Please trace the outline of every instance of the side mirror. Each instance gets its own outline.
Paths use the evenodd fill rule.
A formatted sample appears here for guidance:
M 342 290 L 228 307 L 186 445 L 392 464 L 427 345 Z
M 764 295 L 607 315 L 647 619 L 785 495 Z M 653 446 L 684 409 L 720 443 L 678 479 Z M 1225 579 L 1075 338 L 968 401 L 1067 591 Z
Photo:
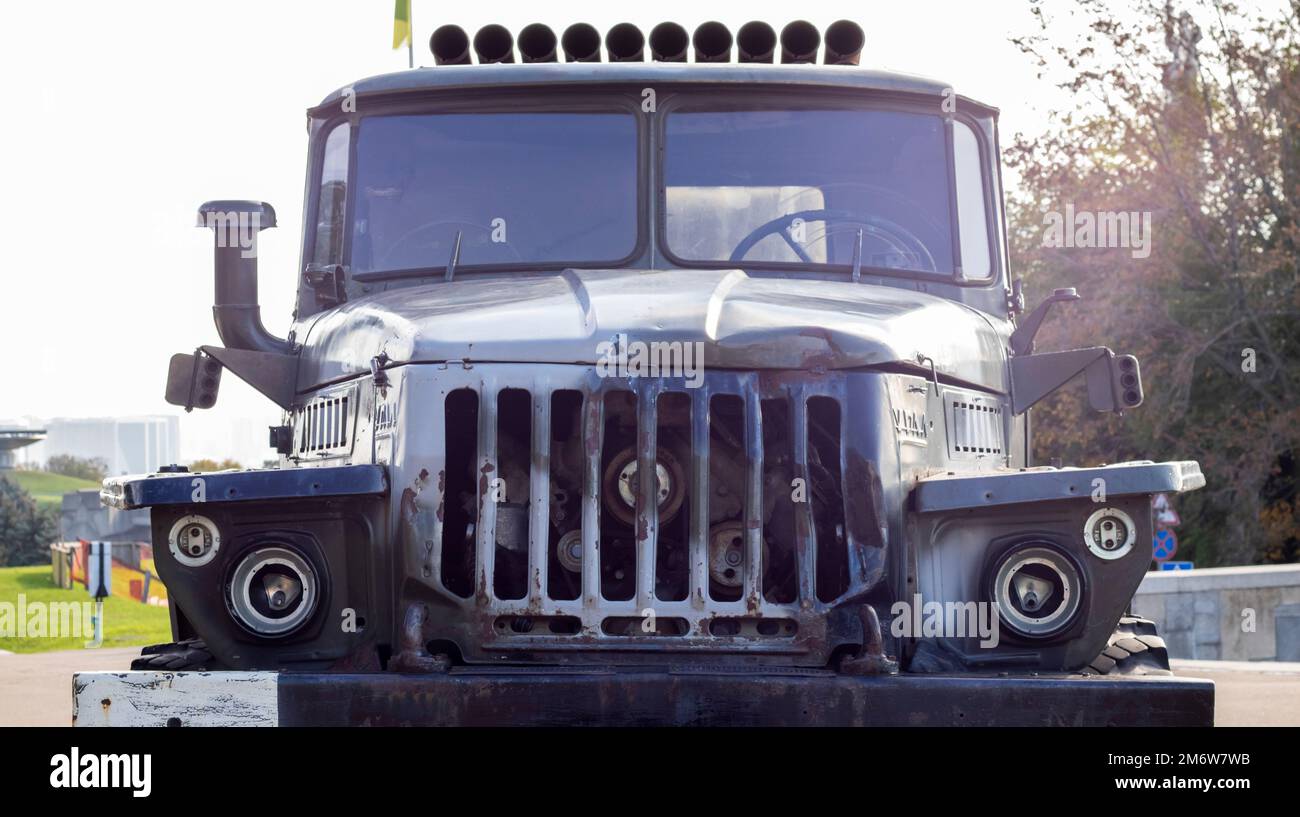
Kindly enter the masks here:
M 276 227 L 275 209 L 265 202 L 233 200 L 218 200 L 204 203 L 198 210 L 198 226 L 212 229 L 214 234 L 214 275 L 215 279 L 214 320 L 221 340 L 227 348 L 276 353 L 289 353 L 292 347 L 286 340 L 276 337 L 266 330 L 261 320 L 258 292 L 257 242 L 260 231 Z
M 1131 355 L 1116 355 L 1107 347 L 1096 347 L 1033 355 L 1034 339 L 1052 305 L 1059 302 L 1080 300 L 1080 296 L 1074 288 L 1058 289 L 1037 307 L 1009 337 L 1011 352 L 1010 367 L 1013 414 L 1018 415 L 1080 374 L 1085 374 L 1090 407 L 1095 410 L 1118 413 L 1140 406 L 1144 399 L 1138 359 Z
M 1119 413 L 1140 406 L 1144 398 L 1138 361 L 1133 355 L 1116 355 L 1104 346 L 1084 349 L 1021 356 L 1010 359 L 1013 414 L 1018 415 L 1080 374 L 1085 374 L 1090 407 L 1094 410 Z
M 197 349 L 193 354 L 178 353 L 172 356 L 169 365 L 165 397 L 169 404 L 184 407 L 187 412 L 195 408 L 208 409 L 215 405 L 219 389 L 222 367 L 219 361 Z
M 1138 361 L 1134 355 L 1118 355 L 1108 354 L 1103 358 L 1104 362 L 1098 361 L 1089 366 L 1086 372 L 1087 387 L 1090 405 L 1094 410 L 1119 413 L 1140 406 L 1144 398 Z
M 166 391 L 166 401 L 190 411 L 194 408 L 211 408 L 216 402 L 222 370 L 227 369 L 287 411 L 291 409 L 294 400 L 298 357 L 291 355 L 202 345 L 192 354 L 175 354 L 170 361 Z

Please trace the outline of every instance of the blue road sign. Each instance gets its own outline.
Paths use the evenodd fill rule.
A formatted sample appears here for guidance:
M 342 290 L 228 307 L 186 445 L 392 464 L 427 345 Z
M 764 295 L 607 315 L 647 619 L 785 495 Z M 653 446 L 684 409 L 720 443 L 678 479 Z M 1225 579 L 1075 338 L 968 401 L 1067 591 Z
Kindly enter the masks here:
M 1169 571 L 1192 570 L 1194 567 L 1194 563 L 1190 561 L 1165 561 L 1160 564 L 1160 571 Z
M 1169 560 L 1176 554 L 1178 542 L 1174 531 L 1167 529 L 1160 529 L 1155 532 L 1153 540 L 1153 555 L 1156 560 L 1162 562 Z

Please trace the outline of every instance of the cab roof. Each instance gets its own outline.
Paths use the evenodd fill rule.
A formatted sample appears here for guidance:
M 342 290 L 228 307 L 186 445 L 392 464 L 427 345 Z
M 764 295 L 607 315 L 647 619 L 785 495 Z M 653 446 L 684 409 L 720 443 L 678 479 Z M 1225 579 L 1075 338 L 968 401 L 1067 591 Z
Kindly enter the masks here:
M 572 62 L 568 63 L 495 64 L 424 67 L 368 77 L 332 92 L 314 110 L 334 107 L 349 91 L 357 96 L 390 96 L 450 89 L 611 84 L 665 83 L 725 84 L 832 88 L 940 97 L 953 86 L 945 82 L 903 73 L 838 65 L 794 64 L 630 62 L 619 63 Z M 958 95 L 959 100 L 996 117 L 997 109 Z

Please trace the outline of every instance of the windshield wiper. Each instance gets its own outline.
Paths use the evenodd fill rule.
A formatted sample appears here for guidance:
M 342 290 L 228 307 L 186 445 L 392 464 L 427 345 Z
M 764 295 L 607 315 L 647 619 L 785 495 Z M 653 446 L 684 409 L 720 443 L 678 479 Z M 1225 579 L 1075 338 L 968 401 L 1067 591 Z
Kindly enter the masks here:
M 461 243 L 463 234 L 463 230 L 458 230 L 456 236 L 451 256 L 446 266 L 445 281 L 449 282 L 453 280 L 459 260 Z

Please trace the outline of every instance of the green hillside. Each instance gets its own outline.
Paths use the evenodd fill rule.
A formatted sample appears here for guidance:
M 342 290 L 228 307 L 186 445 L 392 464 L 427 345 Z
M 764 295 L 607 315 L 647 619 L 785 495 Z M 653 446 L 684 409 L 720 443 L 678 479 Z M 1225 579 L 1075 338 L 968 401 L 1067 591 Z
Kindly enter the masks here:
M 32 637 L 16 638 L 17 624 L 12 619 L 18 612 L 20 597 L 29 622 L 37 609 L 32 607 L 32 603 L 51 604 L 94 601 L 80 584 L 70 590 L 55 587 L 52 582 L 52 568 L 48 565 L 0 568 L 0 602 L 9 604 L 10 619 L 1 626 L 15 628 L 13 632 L 0 632 L 0 649 L 18 653 L 27 653 L 82 648 L 87 638 L 85 634 L 49 633 L 43 638 Z M 104 622 L 105 626 L 104 647 L 116 647 L 164 643 L 171 640 L 169 611 L 166 607 L 145 604 L 120 596 L 113 596 L 105 601 Z
M 100 484 L 92 481 L 42 471 L 22 470 L 9 470 L 4 472 L 2 477 L 15 483 L 32 495 L 39 504 L 60 507 L 63 494 L 72 491 L 101 488 Z

